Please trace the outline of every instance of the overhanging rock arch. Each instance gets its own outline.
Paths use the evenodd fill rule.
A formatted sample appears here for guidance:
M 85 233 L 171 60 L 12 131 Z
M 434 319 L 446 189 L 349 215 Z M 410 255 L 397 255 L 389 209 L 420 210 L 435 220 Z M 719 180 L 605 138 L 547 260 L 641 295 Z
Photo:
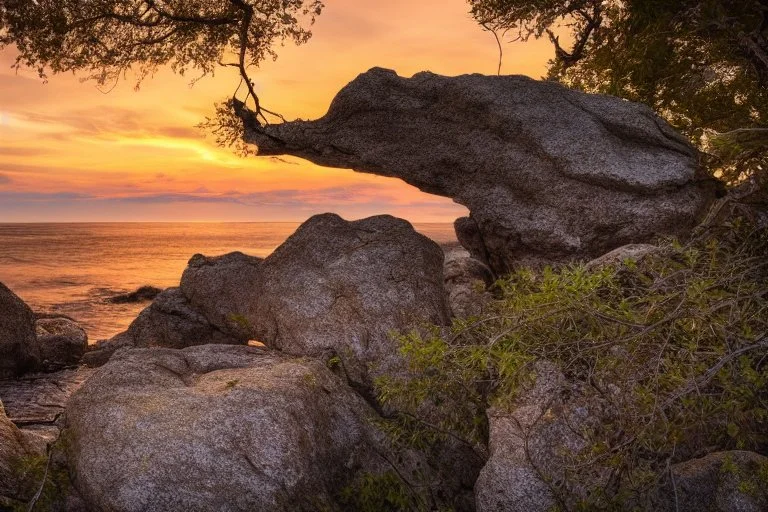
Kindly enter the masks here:
M 447 77 L 425 72 L 404 79 L 391 70 L 375 68 L 360 75 L 338 93 L 326 115 L 317 120 L 260 126 L 244 111 L 246 141 L 258 145 L 260 155 L 294 155 L 324 166 L 349 168 L 362 172 L 399 178 L 425 192 L 448 197 L 470 209 L 470 217 L 457 220 L 457 234 L 463 245 L 500 275 L 517 265 L 595 257 L 625 243 L 646 241 L 657 235 L 680 235 L 689 232 L 715 197 L 718 184 L 701 171 L 696 150 L 648 107 L 609 96 L 583 94 L 553 82 L 536 81 L 526 77 L 470 75 Z

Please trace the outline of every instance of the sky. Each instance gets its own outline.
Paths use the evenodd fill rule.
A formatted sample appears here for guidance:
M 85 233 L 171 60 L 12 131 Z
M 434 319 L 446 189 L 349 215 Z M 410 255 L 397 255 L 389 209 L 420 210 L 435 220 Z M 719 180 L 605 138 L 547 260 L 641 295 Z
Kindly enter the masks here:
M 427 195 L 397 179 L 361 174 L 349 170 L 323 168 L 296 158 L 238 157 L 231 150 L 217 147 L 212 138 L 194 126 L 212 114 L 214 103 L 230 95 L 238 80 L 230 70 L 222 70 L 190 87 L 190 77 L 179 77 L 164 69 L 136 90 L 130 78 L 107 92 L 70 74 L 54 76 L 45 84 L 33 72 L 10 69 L 16 55 L 11 47 L 0 53 L 0 222 L 193 221 L 302 221 L 315 213 L 334 212 L 351 219 L 386 213 L 417 222 L 451 222 L 467 211 L 447 198 Z M 326 0 L 326 8 L 315 24 L 310 42 L 298 47 L 289 44 L 278 49 L 279 59 L 251 72 L 264 105 L 288 118 L 312 119 L 324 114 L 335 93 L 356 76 L 374 66 L 394 69 L 402 77 L 426 70 L 445 75 L 472 73 L 496 74 L 498 51 L 492 36 L 482 30 L 469 15 L 466 0 Z M 502 73 L 541 77 L 553 50 L 546 40 L 506 44 Z

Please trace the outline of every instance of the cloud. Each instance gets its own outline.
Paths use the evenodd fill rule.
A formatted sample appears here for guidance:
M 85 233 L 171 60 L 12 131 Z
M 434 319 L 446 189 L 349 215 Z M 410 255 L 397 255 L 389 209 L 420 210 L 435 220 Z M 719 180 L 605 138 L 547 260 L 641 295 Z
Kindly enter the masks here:
M 49 149 L 45 148 L 13 147 L 5 146 L 0 146 L 0 156 L 37 156 L 50 154 L 51 152 Z
M 0 185 L 7 184 L 11 183 L 12 181 L 10 177 L 4 174 L 0 173 Z
M 168 126 L 166 116 L 161 115 L 155 110 L 140 110 L 122 107 L 100 105 L 92 107 L 64 110 L 55 113 L 27 110 L 19 111 L 14 114 L 21 122 L 45 131 L 45 137 L 52 140 L 69 140 L 79 137 L 86 137 L 98 139 L 111 139 L 116 136 L 145 137 L 159 137 L 171 139 L 201 140 L 205 137 L 203 131 L 193 126 Z
M 5 191 L 0 191 L 0 200 L 11 202 L 11 201 L 24 202 L 37 202 L 60 201 L 73 201 L 91 199 L 97 198 L 93 195 L 75 192 L 54 192 L 50 193 L 38 192 L 27 192 Z

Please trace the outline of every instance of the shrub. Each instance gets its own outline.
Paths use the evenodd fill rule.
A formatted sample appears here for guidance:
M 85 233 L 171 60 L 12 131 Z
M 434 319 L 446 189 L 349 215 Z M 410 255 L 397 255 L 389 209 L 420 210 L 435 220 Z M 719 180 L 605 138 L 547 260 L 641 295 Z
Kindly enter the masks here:
M 596 488 L 590 510 L 606 506 L 629 487 L 654 485 L 671 463 L 721 449 L 745 449 L 768 453 L 768 232 L 739 219 L 724 227 L 707 229 L 685 245 L 671 240 L 661 244 L 658 252 L 637 261 L 590 269 L 581 264 L 539 271 L 522 269 L 497 283 L 500 297 L 488 312 L 479 317 L 455 321 L 451 329 L 431 328 L 397 337 L 412 372 L 406 377 L 386 377 L 376 381 L 380 401 L 398 412 L 391 430 L 400 437 L 415 443 L 447 435 L 459 437 L 481 449 L 487 445 L 488 429 L 485 411 L 491 406 L 512 409 L 521 390 L 532 380 L 532 363 L 543 359 L 555 363 L 570 381 L 584 384 L 612 403 L 611 437 L 597 434 L 590 440 L 593 448 L 573 457 L 573 470 L 586 464 L 604 464 L 614 469 L 614 481 L 621 482 L 611 496 Z

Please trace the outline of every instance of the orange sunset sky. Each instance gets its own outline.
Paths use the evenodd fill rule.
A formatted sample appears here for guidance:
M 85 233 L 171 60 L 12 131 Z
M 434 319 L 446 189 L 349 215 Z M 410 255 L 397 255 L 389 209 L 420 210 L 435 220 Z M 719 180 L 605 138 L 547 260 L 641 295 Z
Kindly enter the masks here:
M 189 87 L 190 79 L 162 71 L 136 92 L 129 78 L 107 94 L 71 75 L 54 76 L 44 85 L 31 70 L 15 73 L 10 67 L 16 55 L 11 47 L 0 53 L 0 222 L 153 221 L 301 221 L 316 213 L 332 211 L 353 219 L 386 212 L 417 222 L 449 222 L 467 211 L 449 199 L 426 195 L 398 180 L 321 167 L 297 159 L 241 158 L 215 144 L 194 126 L 213 112 L 213 104 L 230 94 L 238 79 L 226 69 Z M 265 105 L 289 118 L 315 118 L 323 114 L 337 91 L 361 72 L 375 66 L 391 68 L 406 77 L 423 70 L 449 75 L 472 73 L 494 74 L 497 66 L 497 50 L 493 38 L 472 20 L 466 0 L 326 0 L 326 8 L 314 27 L 312 40 L 304 46 L 287 45 L 279 50 L 279 59 L 252 72 Z M 553 50 L 546 40 L 506 44 L 503 73 L 541 77 Z

